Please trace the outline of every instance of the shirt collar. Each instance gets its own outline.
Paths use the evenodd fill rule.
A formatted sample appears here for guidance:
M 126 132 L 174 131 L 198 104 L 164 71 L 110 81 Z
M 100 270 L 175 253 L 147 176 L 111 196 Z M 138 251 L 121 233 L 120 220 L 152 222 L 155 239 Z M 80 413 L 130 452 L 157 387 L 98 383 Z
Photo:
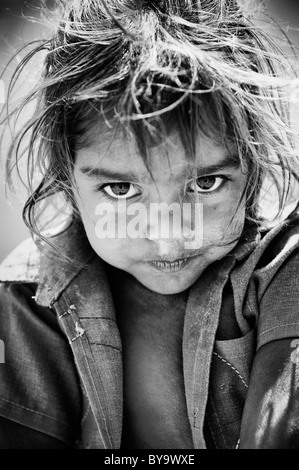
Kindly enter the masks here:
M 39 305 L 46 306 L 51 306 L 57 299 L 61 293 L 77 275 L 83 269 L 85 269 L 90 261 L 96 254 L 90 245 L 81 224 L 73 220 L 69 226 L 62 232 L 50 239 L 51 246 L 47 245 L 42 242 L 38 243 L 40 251 L 42 252 L 39 271 L 39 284 L 36 295 L 36 301 Z
M 240 261 L 247 257 L 257 246 L 261 239 L 261 233 L 258 226 L 252 223 L 253 224 L 247 224 L 245 227 L 242 235 L 236 246 L 234 248 L 227 256 L 233 255 L 238 261 Z

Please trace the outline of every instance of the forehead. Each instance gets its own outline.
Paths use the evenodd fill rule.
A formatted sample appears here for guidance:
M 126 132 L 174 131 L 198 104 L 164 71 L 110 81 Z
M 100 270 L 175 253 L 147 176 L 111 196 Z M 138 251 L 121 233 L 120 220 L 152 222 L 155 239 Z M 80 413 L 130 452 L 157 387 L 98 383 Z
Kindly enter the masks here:
M 202 134 L 196 138 L 195 159 L 187 158 L 186 151 L 178 132 L 173 132 L 162 139 L 156 144 L 152 143 L 148 150 L 148 155 L 147 164 L 141 154 L 135 136 L 132 134 L 125 133 L 120 130 L 107 129 L 103 130 L 102 126 L 98 128 L 98 134 L 94 129 L 88 142 L 85 138 L 85 143 L 77 150 L 75 166 L 90 168 L 97 168 L 104 171 L 111 170 L 118 173 L 132 171 L 143 179 L 152 178 L 156 180 L 169 176 L 186 175 L 193 170 L 207 167 L 222 162 L 225 157 L 229 157 L 237 159 L 236 154 L 236 149 L 234 145 L 217 142 L 213 139 Z

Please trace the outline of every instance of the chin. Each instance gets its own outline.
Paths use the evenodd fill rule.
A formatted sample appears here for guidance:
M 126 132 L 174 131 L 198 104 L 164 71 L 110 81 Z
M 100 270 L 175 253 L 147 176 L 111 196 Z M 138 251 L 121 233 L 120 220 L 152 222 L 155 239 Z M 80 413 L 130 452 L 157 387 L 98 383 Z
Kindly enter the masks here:
M 171 295 L 178 294 L 186 290 L 193 285 L 196 280 L 199 276 L 194 279 L 190 280 L 184 280 L 184 281 L 177 279 L 164 279 L 160 278 L 156 280 L 150 279 L 149 280 L 142 278 L 137 280 L 142 284 L 148 289 L 159 294 L 166 295 Z

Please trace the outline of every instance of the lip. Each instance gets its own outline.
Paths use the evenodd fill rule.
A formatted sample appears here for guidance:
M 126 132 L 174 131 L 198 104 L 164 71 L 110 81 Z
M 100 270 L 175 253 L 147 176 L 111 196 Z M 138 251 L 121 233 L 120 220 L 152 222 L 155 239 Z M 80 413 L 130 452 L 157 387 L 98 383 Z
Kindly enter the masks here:
M 148 264 L 149 264 L 157 270 L 162 272 L 169 273 L 173 273 L 178 272 L 182 270 L 192 262 L 192 260 L 198 257 L 198 255 L 194 255 L 196 256 L 191 256 L 184 258 L 179 258 L 173 261 L 163 260 L 157 260 L 149 261 Z

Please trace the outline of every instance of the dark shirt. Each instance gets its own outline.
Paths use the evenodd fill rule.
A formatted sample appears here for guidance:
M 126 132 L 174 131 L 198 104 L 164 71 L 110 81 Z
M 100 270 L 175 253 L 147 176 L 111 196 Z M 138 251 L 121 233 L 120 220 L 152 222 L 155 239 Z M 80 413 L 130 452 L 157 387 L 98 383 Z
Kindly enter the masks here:
M 8 283 L 0 285 L 0 295 L 2 307 L 0 311 L 1 328 L 0 337 L 5 346 L 5 363 L 0 364 L 0 401 L 1 407 L 0 430 L 0 448 L 66 448 L 74 446 L 80 431 L 81 407 L 81 392 L 77 373 L 72 354 L 64 333 L 60 329 L 56 314 L 49 308 L 39 307 L 33 298 L 36 292 L 36 284 L 14 284 Z

